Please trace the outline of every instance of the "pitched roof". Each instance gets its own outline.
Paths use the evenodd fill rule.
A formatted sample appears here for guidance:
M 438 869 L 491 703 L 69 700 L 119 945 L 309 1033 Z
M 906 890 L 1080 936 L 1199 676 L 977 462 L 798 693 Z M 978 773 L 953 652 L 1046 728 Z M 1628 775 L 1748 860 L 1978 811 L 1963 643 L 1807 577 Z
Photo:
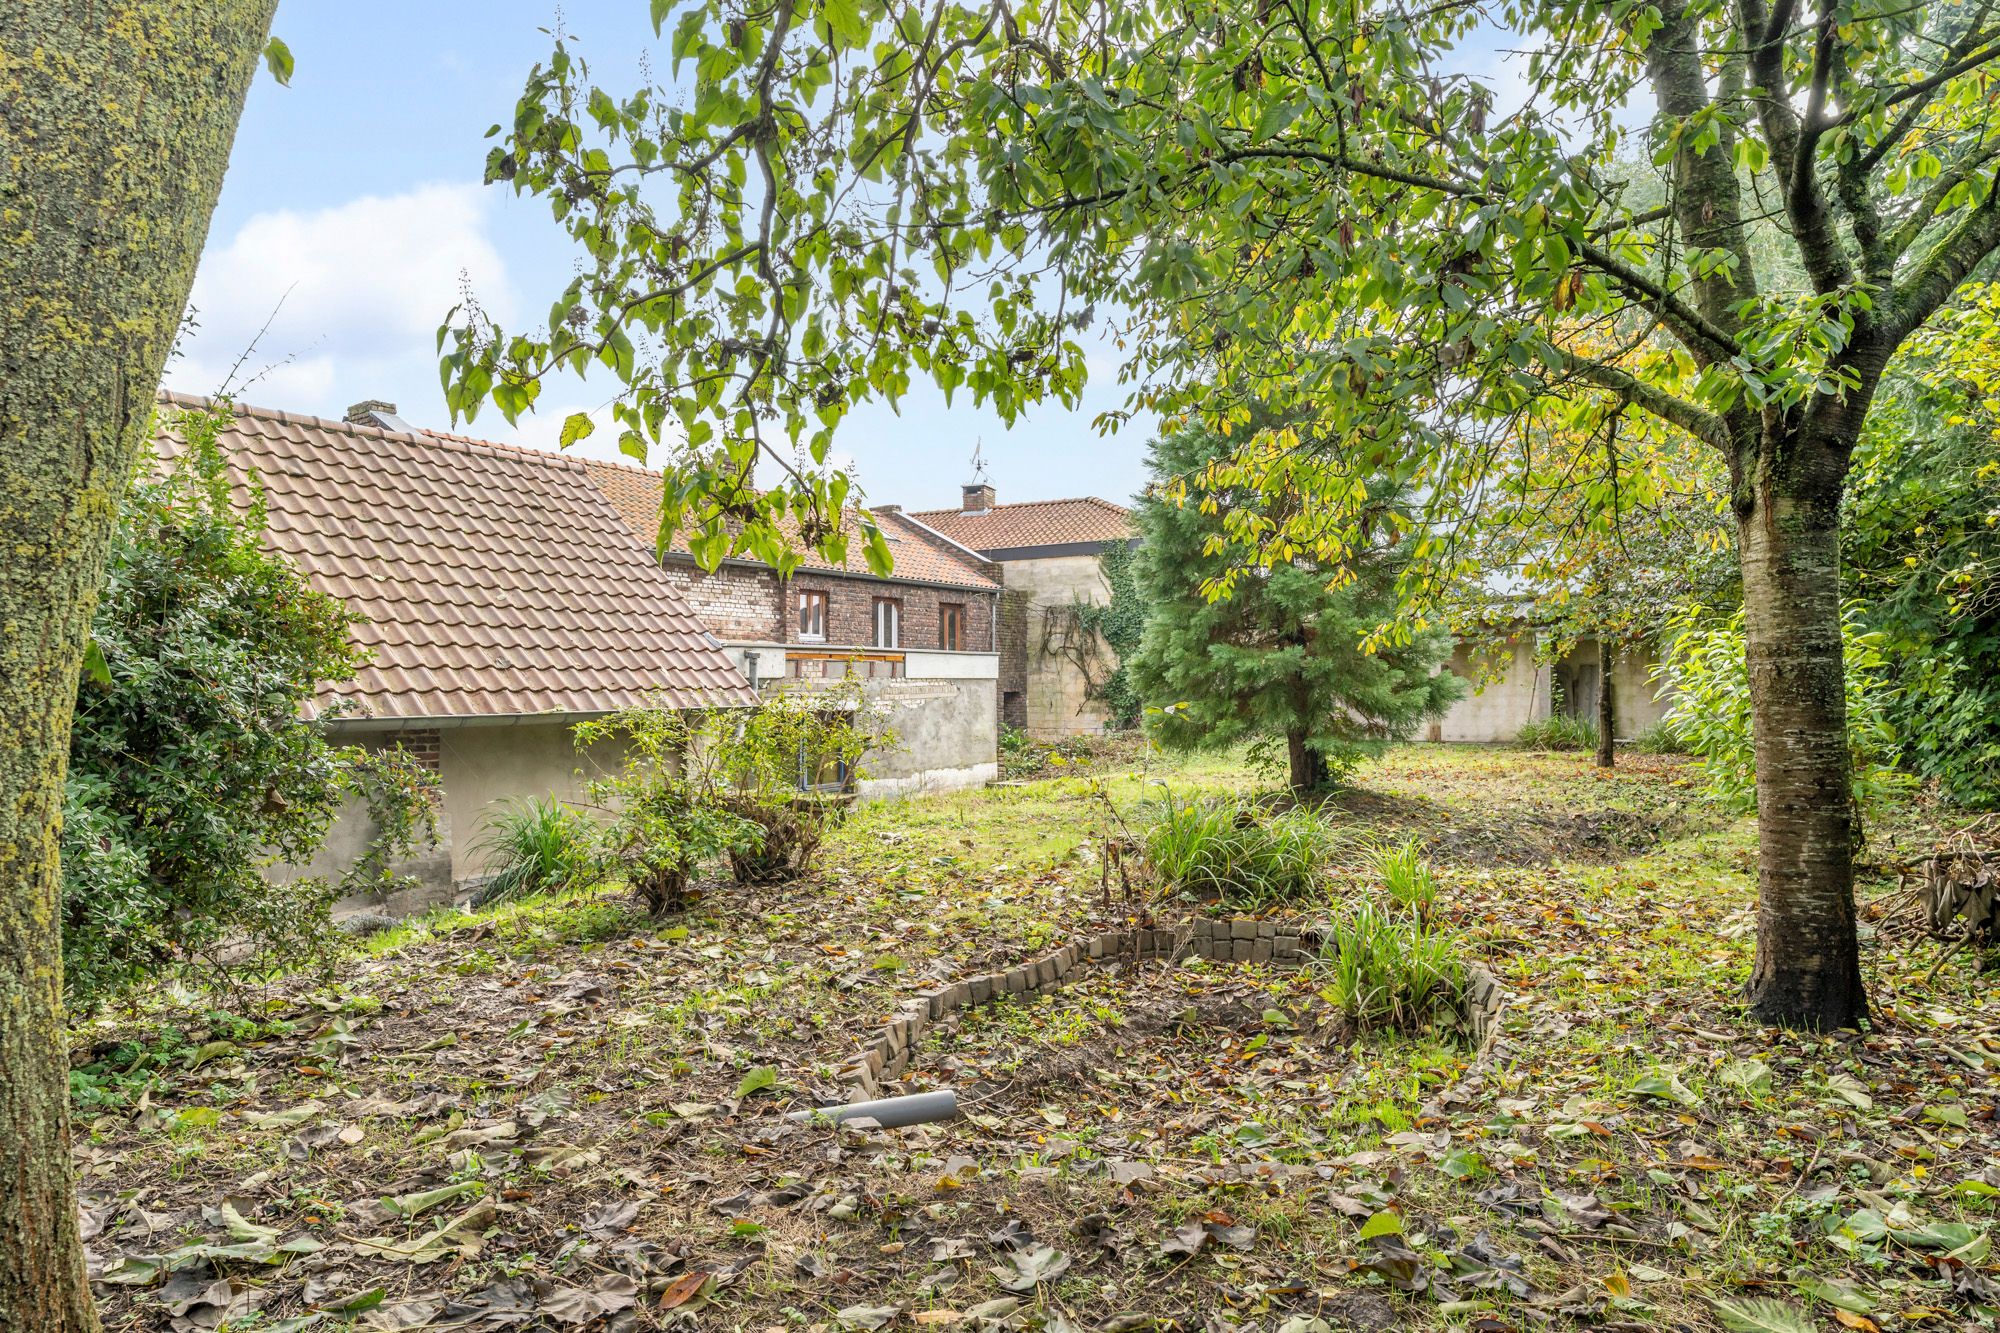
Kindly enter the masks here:
M 880 509 L 872 512 L 888 543 L 894 562 L 889 581 L 904 580 L 984 590 L 998 590 L 1000 583 L 982 570 L 983 561 L 907 521 L 897 510 Z M 659 473 L 623 464 L 585 460 L 592 479 L 624 517 L 630 529 L 649 545 L 656 543 L 663 487 Z M 802 569 L 876 578 L 866 567 L 858 516 L 851 510 L 846 517 L 849 539 L 846 563 L 837 566 L 810 549 L 802 550 Z M 676 532 L 669 549 L 684 555 L 688 550 L 684 533 Z M 795 530 L 785 525 L 795 549 L 802 549 Z
M 1097 545 L 1135 536 L 1130 510 L 1096 497 L 1075 498 L 995 505 L 982 512 L 969 513 L 950 509 L 912 512 L 911 517 L 958 543 L 983 553 L 1044 546 Z
M 397 431 L 239 405 L 219 439 L 239 486 L 254 472 L 266 499 L 270 542 L 320 588 L 366 616 L 353 635 L 373 656 L 353 680 L 321 690 L 319 711 L 341 698 L 380 718 L 432 719 L 605 712 L 639 703 L 658 691 L 674 708 L 751 702 L 746 683 L 575 459 L 505 445 Z M 162 393 L 163 405 L 201 408 L 208 400 Z M 178 442 L 163 429 L 160 446 L 171 451 Z

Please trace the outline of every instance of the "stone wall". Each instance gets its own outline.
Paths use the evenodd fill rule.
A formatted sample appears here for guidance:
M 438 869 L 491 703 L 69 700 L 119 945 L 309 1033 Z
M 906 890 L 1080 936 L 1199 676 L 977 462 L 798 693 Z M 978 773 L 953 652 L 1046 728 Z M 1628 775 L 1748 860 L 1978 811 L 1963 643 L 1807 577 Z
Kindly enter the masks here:
M 1004 562 L 1005 582 L 1010 594 L 1023 598 L 1023 629 L 1022 710 L 1024 728 L 1036 738 L 1055 739 L 1075 735 L 1104 732 L 1109 715 L 1100 702 L 1089 698 L 1083 674 L 1072 660 L 1042 650 L 1048 609 L 1068 606 L 1079 600 L 1098 605 L 1108 604 L 1110 593 L 1095 552 Z M 1099 635 L 1093 646 L 1106 671 L 1115 668 L 1116 656 Z
M 1028 726 L 1027 687 L 1028 621 L 1031 597 L 1027 590 L 1009 586 L 1001 594 L 996 635 L 999 658 L 998 688 L 1000 697 L 999 721 L 1006 726 L 1023 730 Z

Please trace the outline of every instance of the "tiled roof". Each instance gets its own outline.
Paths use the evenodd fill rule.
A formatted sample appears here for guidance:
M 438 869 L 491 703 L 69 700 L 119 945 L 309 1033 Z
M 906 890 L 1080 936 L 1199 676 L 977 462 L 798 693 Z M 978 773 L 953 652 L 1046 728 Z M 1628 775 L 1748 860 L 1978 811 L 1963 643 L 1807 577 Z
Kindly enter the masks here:
M 950 509 L 912 512 L 912 517 L 958 543 L 981 552 L 1057 545 L 1102 544 L 1136 535 L 1129 510 L 1096 497 L 1075 498 L 995 505 L 982 512 L 970 513 Z
M 239 485 L 254 471 L 266 496 L 270 541 L 321 588 L 366 617 L 353 634 L 373 655 L 353 680 L 323 690 L 318 708 L 349 699 L 367 716 L 412 719 L 595 713 L 637 704 L 657 691 L 675 708 L 751 702 L 748 686 L 575 459 L 505 445 L 396 432 L 308 416 L 239 406 L 220 439 Z M 163 393 L 163 405 L 202 408 L 204 400 Z M 162 450 L 177 446 L 163 433 Z
M 873 513 L 888 542 L 894 564 L 889 578 L 988 590 L 999 588 L 999 582 L 982 571 L 982 562 L 904 520 L 898 512 L 884 509 Z M 659 473 L 629 465 L 585 460 L 592 478 L 625 518 L 630 528 L 649 545 L 657 543 L 662 487 Z M 845 565 L 835 565 L 811 550 L 802 550 L 802 569 L 872 577 L 866 563 L 858 518 L 851 510 L 847 517 L 849 538 Z M 676 533 L 669 549 L 685 554 L 688 550 L 684 533 Z M 795 549 L 802 549 L 795 532 L 788 531 Z

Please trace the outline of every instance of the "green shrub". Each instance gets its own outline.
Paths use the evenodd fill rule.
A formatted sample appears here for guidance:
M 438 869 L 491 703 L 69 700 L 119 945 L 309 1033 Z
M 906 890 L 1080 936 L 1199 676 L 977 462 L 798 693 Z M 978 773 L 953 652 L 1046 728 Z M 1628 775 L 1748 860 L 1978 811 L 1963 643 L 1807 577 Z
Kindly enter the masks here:
M 1701 607 L 1678 619 L 1668 651 L 1656 672 L 1670 687 L 1674 701 L 1666 720 L 1702 761 L 1708 792 L 1736 810 L 1755 810 L 1755 760 L 1745 638 L 1741 611 L 1721 623 L 1704 619 Z M 1854 801 L 1869 808 L 1910 789 L 1915 779 L 1897 770 L 1898 738 L 1889 718 L 1895 692 L 1882 648 L 1882 635 L 1864 628 L 1859 606 L 1844 606 L 1842 620 L 1848 736 Z
M 1594 750 L 1597 744 L 1597 728 L 1592 721 L 1559 713 L 1549 718 L 1530 721 L 1521 727 L 1515 743 L 1525 749 L 1541 751 L 1571 751 Z
M 94 618 L 90 665 L 79 684 L 61 840 L 65 999 L 79 1012 L 163 970 L 219 971 L 225 945 L 231 970 L 255 971 L 327 956 L 334 940 L 328 913 L 337 889 L 319 880 L 267 884 L 262 872 L 272 862 L 304 863 L 320 845 L 348 789 L 346 752 L 300 712 L 322 682 L 348 679 L 362 659 L 348 636 L 352 615 L 266 546 L 262 505 L 236 506 L 217 438 L 228 409 L 181 413 L 171 421 L 186 448 L 163 474 L 141 476 L 127 491 Z
M 809 870 L 829 825 L 864 774 L 862 757 L 892 744 L 894 737 L 879 727 L 856 681 L 830 688 L 806 686 L 769 696 L 753 709 L 711 712 L 699 724 L 691 759 L 694 781 L 706 789 L 719 806 L 758 826 L 761 835 L 755 847 L 733 848 L 728 855 L 737 883 L 775 883 L 799 877 Z
M 1317 964 L 1326 983 L 1322 993 L 1359 1031 L 1387 1027 L 1413 1032 L 1459 1016 L 1466 987 L 1466 968 L 1455 934 L 1430 924 L 1413 910 L 1385 909 L 1364 899 L 1336 916 Z
M 486 814 L 477 848 L 491 877 L 474 895 L 471 906 L 479 908 L 510 899 L 563 890 L 586 883 L 597 873 L 595 828 L 584 814 L 547 795 L 494 805 Z
M 1215 899 L 1231 907 L 1248 908 L 1323 898 L 1322 865 L 1331 841 L 1326 827 L 1313 812 L 1300 806 L 1274 816 L 1247 801 L 1212 799 L 1182 802 L 1169 794 L 1149 823 L 1144 838 L 1147 864 L 1164 889 Z
M 600 843 L 606 873 L 623 878 L 654 917 L 685 907 L 693 877 L 702 867 L 725 856 L 755 852 L 764 834 L 757 824 L 723 807 L 706 781 L 684 761 L 710 718 L 656 701 L 580 724 L 574 733 L 579 746 L 605 741 L 621 744 L 625 756 L 620 770 L 589 782 L 590 800 L 606 812 Z
M 1630 747 L 1635 753 L 1654 755 L 1682 755 L 1690 752 L 1688 744 L 1671 722 L 1664 718 L 1643 728 L 1633 737 Z

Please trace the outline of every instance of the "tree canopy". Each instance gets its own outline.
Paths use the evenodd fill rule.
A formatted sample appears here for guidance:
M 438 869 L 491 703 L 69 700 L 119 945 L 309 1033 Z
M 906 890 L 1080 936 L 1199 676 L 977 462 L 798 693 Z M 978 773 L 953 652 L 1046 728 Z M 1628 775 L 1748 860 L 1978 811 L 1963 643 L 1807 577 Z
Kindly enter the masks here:
M 616 411 L 627 446 L 672 451 L 663 526 L 691 528 L 696 555 L 711 564 L 733 547 L 783 561 L 782 515 L 823 546 L 840 544 L 827 507 L 846 495 L 847 477 L 806 473 L 765 495 L 748 484 L 757 451 L 824 464 L 838 422 L 861 401 L 896 401 L 919 375 L 1013 417 L 1039 399 L 1074 400 L 1086 366 L 1080 330 L 1111 320 L 1136 409 L 1242 434 L 1201 483 L 1312 497 L 1306 506 L 1236 508 L 1227 536 L 1270 566 L 1304 553 L 1335 563 L 1357 544 L 1370 486 L 1384 480 L 1425 498 L 1406 585 L 1441 588 L 1465 558 L 1453 536 L 1481 511 L 1494 461 L 1545 425 L 1591 431 L 1615 413 L 1631 432 L 1679 430 L 1719 452 L 1739 533 L 1763 803 L 1758 1012 L 1788 1024 L 1852 1024 L 1865 1014 L 1853 917 L 1841 670 L 1837 510 L 1849 463 L 1885 364 L 2000 242 L 1988 69 L 2000 50 L 1993 0 L 1910 6 L 1888 0 L 1499 1 L 1488 4 L 1132 4 L 850 0 L 653 0 L 683 91 L 601 89 L 566 41 L 534 72 L 487 173 L 546 199 L 585 257 L 539 332 L 506 332 L 475 316 L 440 331 L 454 407 L 530 408 L 549 373 L 603 366 L 619 383 Z M 1504 108 L 1465 70 L 1500 30 L 1526 51 L 1524 105 Z M 1284 425 L 1249 429 L 1251 404 L 1268 405 Z

